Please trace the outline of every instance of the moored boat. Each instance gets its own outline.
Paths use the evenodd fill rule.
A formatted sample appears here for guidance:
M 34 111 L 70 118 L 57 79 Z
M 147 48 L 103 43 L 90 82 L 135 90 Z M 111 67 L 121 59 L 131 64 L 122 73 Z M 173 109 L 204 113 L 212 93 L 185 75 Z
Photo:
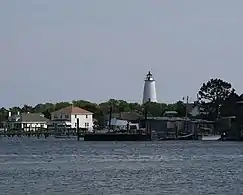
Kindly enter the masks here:
M 210 134 L 212 135 L 209 134 L 207 135 L 202 135 L 201 138 L 202 141 L 217 141 L 221 139 L 221 135 L 216 135 Z
M 212 128 L 201 128 L 201 133 L 199 135 L 199 140 L 206 141 L 217 141 L 221 139 L 221 135 L 216 133 L 215 134 Z
M 175 136 L 177 135 L 171 135 L 167 136 L 169 135 L 162 137 L 161 136 L 158 140 L 162 141 L 173 140 L 194 140 L 198 139 L 194 136 L 195 135 L 191 133 L 189 134 L 181 135 L 177 137 Z

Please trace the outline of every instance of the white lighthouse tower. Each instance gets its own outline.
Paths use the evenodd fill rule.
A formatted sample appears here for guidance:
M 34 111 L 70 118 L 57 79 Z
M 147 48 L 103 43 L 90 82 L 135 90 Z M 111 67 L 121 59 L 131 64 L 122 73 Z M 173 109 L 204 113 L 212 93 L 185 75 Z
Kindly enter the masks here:
M 147 75 L 146 76 L 144 87 L 143 96 L 143 104 L 149 101 L 150 102 L 157 102 L 156 92 L 155 81 L 152 76 L 151 72 L 149 71 Z

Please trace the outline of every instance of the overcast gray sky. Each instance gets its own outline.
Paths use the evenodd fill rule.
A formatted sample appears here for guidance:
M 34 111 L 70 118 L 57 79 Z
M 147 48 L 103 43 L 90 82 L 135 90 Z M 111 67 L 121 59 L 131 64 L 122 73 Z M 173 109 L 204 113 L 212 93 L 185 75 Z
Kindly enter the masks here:
M 243 54 L 243 0 L 237 0 L 182 0 L 95 0 L 0 0 L 0 66 L 1 70 L 0 83 L 0 106 L 8 106 L 28 104 L 32 105 L 45 102 L 68 101 L 76 99 L 82 99 L 97 102 L 103 101 L 113 98 L 141 102 L 145 74 L 151 70 L 156 80 L 157 95 L 159 102 L 173 102 L 179 100 L 184 96 L 189 95 L 192 100 L 196 98 L 196 94 L 202 83 L 213 77 L 221 78 L 232 83 L 238 93 L 243 93 Z

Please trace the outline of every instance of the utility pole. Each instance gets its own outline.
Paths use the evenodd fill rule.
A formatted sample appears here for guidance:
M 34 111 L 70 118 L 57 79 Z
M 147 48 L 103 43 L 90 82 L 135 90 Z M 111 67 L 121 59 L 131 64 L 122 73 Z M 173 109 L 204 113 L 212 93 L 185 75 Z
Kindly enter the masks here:
M 109 132 L 111 130 L 111 126 L 112 112 L 112 106 L 110 106 L 109 111 L 109 125 L 108 123 L 109 127 Z
M 221 104 L 219 104 L 217 112 L 217 120 L 219 120 L 221 115 L 220 111 L 221 107 Z
M 188 120 L 188 106 L 189 100 L 189 96 L 186 96 L 186 104 L 185 117 L 185 125 L 184 128 L 186 132 L 188 129 L 187 118 Z M 183 96 L 183 101 L 185 99 Z
M 147 106 L 148 105 L 144 104 L 144 120 L 145 128 L 145 132 L 148 133 L 147 120 L 147 114 L 148 116 L 147 110 Z
M 201 103 L 199 102 L 200 98 L 199 100 L 199 95 L 197 92 L 197 98 L 196 105 L 198 108 L 198 114 L 201 119 Z M 195 130 L 194 128 L 194 134 L 197 138 L 198 136 L 198 132 L 201 133 L 200 128 L 201 128 L 201 124 L 199 119 L 198 126 L 199 127 Z
M 189 100 L 189 96 L 186 96 L 186 105 L 185 116 L 187 119 L 188 115 L 188 108 Z M 185 99 L 185 97 L 183 97 L 183 102 Z
M 186 99 L 186 120 L 188 116 L 188 108 L 189 96 L 187 96 Z
M 77 139 L 79 142 L 80 138 L 80 133 L 79 122 L 79 118 L 77 118 L 77 123 L 75 124 L 77 124 L 76 128 L 77 134 Z

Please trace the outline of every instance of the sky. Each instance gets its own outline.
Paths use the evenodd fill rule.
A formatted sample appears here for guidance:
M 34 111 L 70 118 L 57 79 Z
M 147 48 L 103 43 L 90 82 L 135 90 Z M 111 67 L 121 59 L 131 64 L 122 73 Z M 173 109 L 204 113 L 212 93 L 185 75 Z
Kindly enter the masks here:
M 34 105 L 39 103 L 78 100 L 82 99 L 98 103 L 112 98 L 125 100 L 131 102 L 141 102 L 145 75 L 150 69 L 156 81 L 157 98 L 159 102 L 171 103 L 182 99 L 183 96 L 189 96 L 191 101 L 196 100 L 196 95 L 202 84 L 215 77 L 231 82 L 237 93 L 243 93 L 243 23 L 242 0 L 231 1 L 227 0 L 173 0 L 70 0 L 0 0 L 0 26 L 0 107 L 21 106 L 25 104 Z

